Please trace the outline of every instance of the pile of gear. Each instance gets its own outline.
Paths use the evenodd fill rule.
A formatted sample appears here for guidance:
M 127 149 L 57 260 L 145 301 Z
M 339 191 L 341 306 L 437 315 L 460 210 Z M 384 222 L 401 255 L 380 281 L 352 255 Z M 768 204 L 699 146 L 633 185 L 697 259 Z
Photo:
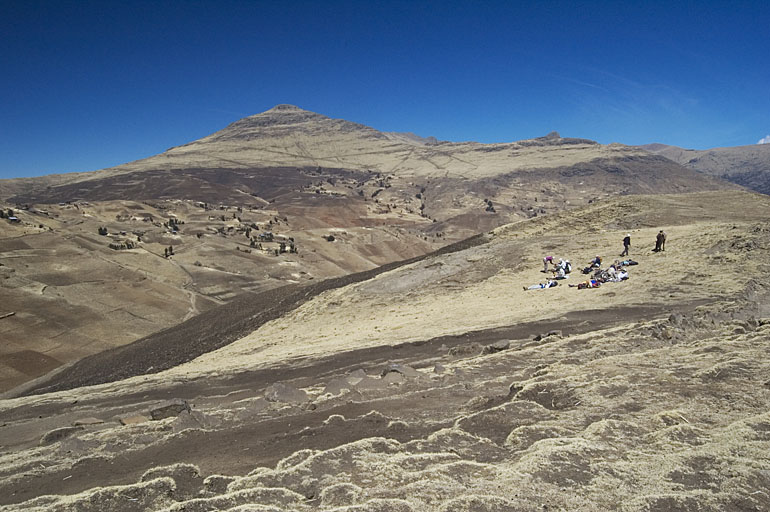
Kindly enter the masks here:
M 622 260 L 615 260 L 608 268 L 601 268 L 602 259 L 597 255 L 590 263 L 589 266 L 583 269 L 583 274 L 590 274 L 591 278 L 574 286 L 579 289 L 592 288 L 598 288 L 602 283 L 615 282 L 620 282 L 629 279 L 629 273 L 626 267 L 631 266 L 638 265 L 638 262 L 630 259 Z

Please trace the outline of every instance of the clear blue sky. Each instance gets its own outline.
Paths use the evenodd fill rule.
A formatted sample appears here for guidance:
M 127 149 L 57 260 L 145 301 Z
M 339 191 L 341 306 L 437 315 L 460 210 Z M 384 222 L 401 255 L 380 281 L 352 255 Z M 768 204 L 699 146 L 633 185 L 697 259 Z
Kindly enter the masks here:
M 209 134 L 238 119 L 285 103 L 389 131 L 409 131 L 446 140 L 510 141 L 543 135 L 554 129 L 566 136 L 629 144 L 660 142 L 693 148 L 753 144 L 770 133 L 770 2 L 485 2 L 195 1 L 68 1 L 0 0 L 0 178 L 97 169 L 143 158 Z

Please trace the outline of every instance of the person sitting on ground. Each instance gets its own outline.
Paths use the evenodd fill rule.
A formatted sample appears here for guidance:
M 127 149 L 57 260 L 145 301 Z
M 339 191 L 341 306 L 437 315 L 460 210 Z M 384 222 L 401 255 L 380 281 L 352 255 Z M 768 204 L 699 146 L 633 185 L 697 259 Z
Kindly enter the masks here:
M 558 263 L 555 267 L 554 272 L 560 269 L 564 270 L 565 275 L 566 274 L 570 273 L 572 268 L 570 263 L 569 260 L 559 259 Z
M 551 287 L 558 286 L 558 282 L 557 281 L 552 279 L 548 279 L 546 283 L 541 283 L 534 285 L 528 286 L 530 287 L 524 286 L 523 289 L 526 290 L 532 290 L 549 288 Z
M 559 279 L 557 280 L 569 278 L 564 267 L 562 266 L 557 266 L 553 271 L 554 275 L 554 279 Z
M 602 261 L 601 257 L 597 255 L 589 262 L 589 266 L 583 269 L 582 271 L 584 274 L 588 274 L 595 269 L 600 267 Z

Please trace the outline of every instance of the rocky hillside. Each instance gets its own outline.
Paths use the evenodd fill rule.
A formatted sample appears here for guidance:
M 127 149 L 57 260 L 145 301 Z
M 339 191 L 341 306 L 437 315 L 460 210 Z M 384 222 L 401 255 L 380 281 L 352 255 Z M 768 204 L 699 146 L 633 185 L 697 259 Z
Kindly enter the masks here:
M 687 167 L 707 175 L 721 178 L 765 194 L 770 194 L 770 144 L 758 144 L 747 146 L 716 148 L 705 150 L 693 150 L 661 144 L 651 144 L 639 147 L 648 151 L 661 155 Z
M 708 192 L 693 194 L 620 197 L 505 226 L 435 254 L 377 272 L 283 295 L 281 311 L 254 320 L 243 335 L 227 316 L 210 315 L 208 328 L 236 336 L 234 342 L 201 356 L 190 349 L 186 362 L 153 374 L 155 365 L 163 366 L 167 351 L 118 351 L 100 360 L 104 368 L 135 368 L 135 376 L 86 387 L 64 385 L 72 374 L 63 372 L 40 383 L 52 392 L 1 400 L 0 502 L 5 510 L 232 511 L 434 511 L 767 510 L 770 465 L 768 351 L 770 347 L 769 198 L 744 192 Z M 627 232 L 632 237 L 630 279 L 587 290 L 569 286 L 586 279 L 579 269 L 597 254 L 614 261 Z M 556 288 L 524 290 L 525 286 L 544 281 L 542 255 L 570 258 L 576 270 Z M 171 329 L 165 334 L 170 352 L 183 353 L 190 344 Z M 669 233 L 665 252 L 650 251 L 658 230 Z

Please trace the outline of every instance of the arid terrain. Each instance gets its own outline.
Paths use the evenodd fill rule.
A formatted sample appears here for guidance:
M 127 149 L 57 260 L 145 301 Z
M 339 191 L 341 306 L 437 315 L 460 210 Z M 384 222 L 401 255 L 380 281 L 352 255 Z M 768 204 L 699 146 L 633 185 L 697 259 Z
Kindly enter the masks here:
M 645 510 L 766 510 L 770 505 L 770 427 L 769 404 L 770 288 L 767 277 L 770 248 L 770 198 L 753 193 L 719 191 L 680 195 L 625 196 L 507 225 L 445 250 L 383 272 L 347 276 L 327 288 L 286 297 L 275 316 L 258 321 L 234 342 L 157 373 L 138 375 L 165 356 L 163 352 L 123 350 L 101 355 L 100 366 L 114 369 L 135 368 L 135 377 L 83 387 L 65 370 L 38 383 L 51 392 L 2 400 L 2 500 L 6 510 L 380 510 L 384 511 Z M 585 278 L 578 269 L 556 289 L 522 290 L 522 286 L 543 281 L 542 254 L 567 257 L 579 268 L 598 253 L 608 261 L 617 257 L 624 234 L 632 235 L 630 279 L 589 290 L 569 287 Z M 237 325 L 211 316 L 208 326 L 226 336 Z M 665 252 L 650 252 L 659 228 L 669 234 Z M 183 324 L 164 335 L 184 352 L 184 342 L 173 338 Z
M 0 392 L 7 391 L 84 357 L 131 342 L 226 303 L 244 293 L 257 293 L 292 283 L 305 283 L 372 269 L 388 263 L 412 258 L 508 223 L 577 207 L 614 195 L 730 189 L 731 184 L 703 176 L 662 157 L 625 145 L 601 145 L 585 139 L 563 138 L 554 133 L 536 139 L 500 144 L 452 143 L 381 131 L 281 104 L 272 110 L 243 119 L 209 136 L 150 158 L 99 171 L 0 181 L 0 210 L 19 220 L 0 219 L 0 325 L 4 343 L 0 347 Z
M 770 198 L 637 148 L 549 136 L 502 144 L 454 143 L 390 133 L 283 105 L 151 158 L 92 173 L 0 181 L 0 391 L 0 511 L 438 511 L 770 511 Z M 631 237 L 629 279 L 585 289 L 576 286 L 592 276 L 580 271 L 599 254 L 604 270 L 620 255 L 626 235 Z M 551 289 L 526 289 L 547 279 L 542 257 L 569 258 L 574 270 Z M 665 251 L 652 251 L 659 231 L 667 232 Z
M 129 201 L 110 201 L 51 204 L 14 212 L 21 221 L 13 224 L 1 219 L 3 237 L 0 246 L 0 316 L 14 313 L 2 319 L 0 327 L 4 342 L 0 350 L 0 389 L 6 390 L 62 365 L 94 353 L 133 341 L 229 301 L 238 295 L 363 270 L 431 251 L 437 244 L 438 237 L 418 236 L 395 223 L 378 229 L 364 226 L 366 211 L 354 212 L 362 216 L 353 222 L 342 211 L 335 225 L 317 218 L 311 227 L 300 217 L 278 216 L 277 211 L 265 208 L 215 207 L 183 200 Z

